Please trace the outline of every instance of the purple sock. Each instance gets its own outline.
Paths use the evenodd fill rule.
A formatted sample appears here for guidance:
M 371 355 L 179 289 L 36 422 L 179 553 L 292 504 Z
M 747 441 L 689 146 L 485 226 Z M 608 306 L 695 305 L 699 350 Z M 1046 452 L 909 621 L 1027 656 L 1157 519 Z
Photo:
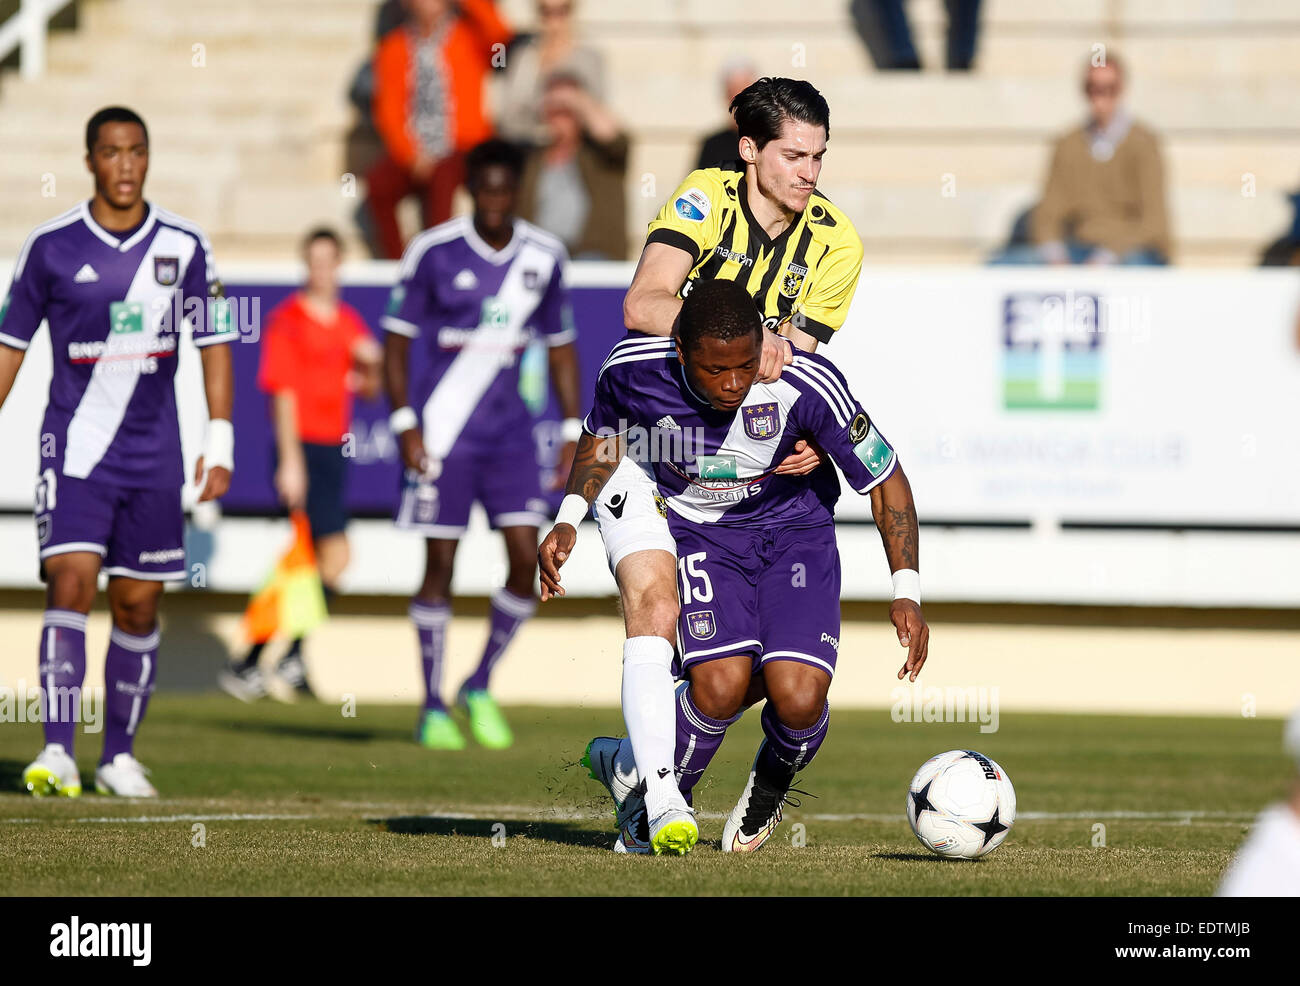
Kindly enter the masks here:
M 146 636 L 136 636 L 114 627 L 111 632 L 105 667 L 105 681 L 107 692 L 107 710 L 104 746 L 101 763 L 109 763 L 120 753 L 132 753 L 135 735 L 145 713 L 150 695 L 154 688 L 160 634 L 157 628 Z
M 676 737 L 675 764 L 679 788 L 689 803 L 691 799 L 691 791 L 720 747 L 728 727 L 740 718 L 744 711 L 726 720 L 714 719 L 703 714 L 693 701 L 691 687 L 688 683 L 678 689 L 676 705 Z
M 60 609 L 46 609 L 43 619 L 39 658 L 39 674 L 42 691 L 42 712 L 46 744 L 61 744 L 69 755 L 73 754 L 76 726 L 80 713 L 81 689 L 86 671 L 85 631 L 87 616 L 78 612 Z
M 426 691 L 424 711 L 446 711 L 441 695 L 445 636 L 447 624 L 451 616 L 451 606 L 445 601 L 431 604 L 423 603 L 416 599 L 411 602 L 408 613 L 416 627 L 420 648 L 424 683 Z
M 521 598 L 503 587 L 492 596 L 490 634 L 479 663 L 472 675 L 462 684 L 462 691 L 473 690 L 487 690 L 492 670 L 503 654 L 520 626 L 535 613 L 537 603 L 534 597 Z
M 816 723 L 808 729 L 792 730 L 779 721 L 772 701 L 767 701 L 763 710 L 761 720 L 766 740 L 759 755 L 756 770 L 765 776 L 789 782 L 798 771 L 810 764 L 828 731 L 829 705 L 825 705 Z

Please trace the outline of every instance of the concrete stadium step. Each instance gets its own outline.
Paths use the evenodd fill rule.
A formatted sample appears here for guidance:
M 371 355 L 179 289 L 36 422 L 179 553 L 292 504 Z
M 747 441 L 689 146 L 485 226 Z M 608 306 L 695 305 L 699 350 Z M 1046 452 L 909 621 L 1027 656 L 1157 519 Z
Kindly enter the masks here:
M 923 135 L 936 133 L 1051 134 L 1083 113 L 1076 77 L 1051 80 L 958 78 L 929 74 L 882 73 L 857 79 L 831 79 L 821 87 L 833 110 L 832 130 L 891 131 Z M 1150 78 L 1133 87 L 1129 104 L 1139 117 L 1159 121 L 1165 131 L 1249 132 L 1274 134 L 1300 131 L 1300 104 L 1291 79 L 1170 81 Z M 698 99 L 698 84 L 694 78 L 666 75 L 652 79 L 613 77 L 611 101 L 627 121 L 663 121 L 665 107 L 673 107 L 670 127 L 700 131 L 717 124 L 718 112 L 715 101 Z M 645 125 L 646 131 L 661 135 L 669 126 Z
M 835 197 L 838 204 L 853 219 L 864 242 L 878 236 L 994 245 L 1005 241 L 1015 216 L 1035 201 L 1038 191 L 1035 185 L 1009 183 L 1002 186 L 984 186 L 961 192 L 953 198 L 944 198 L 935 191 L 910 188 L 882 188 L 848 187 Z M 1170 196 L 1171 225 L 1177 244 L 1202 240 L 1263 246 L 1289 228 L 1292 210 L 1280 196 L 1245 198 L 1237 191 L 1206 188 L 1174 188 Z
M 1210 29 L 1245 24 L 1260 26 L 1300 23 L 1300 8 L 1287 0 L 1175 0 L 985 0 L 981 13 L 983 28 L 991 32 L 1008 26 L 1046 28 L 1110 25 L 1120 29 Z M 742 9 L 708 0 L 662 0 L 656 4 L 588 3 L 579 6 L 579 16 L 584 25 L 620 24 L 631 27 L 672 22 L 688 28 L 719 26 L 737 33 L 758 28 L 777 28 L 797 34 L 797 24 L 851 24 L 848 0 L 804 0 L 795 7 L 787 0 L 747 0 Z M 913 25 L 940 24 L 947 22 L 941 0 L 915 0 L 906 6 Z M 522 23 L 532 23 L 525 4 L 511 2 L 504 6 Z
M 836 187 L 854 183 L 913 185 L 938 188 L 946 175 L 953 174 L 959 189 L 968 183 L 995 184 L 1016 176 L 1041 182 L 1049 165 L 1052 141 L 1033 137 L 1002 140 L 918 139 L 897 135 L 863 136 L 852 133 L 832 136 L 821 177 L 826 193 L 834 200 Z M 1191 136 L 1164 139 L 1164 153 L 1169 184 L 1241 187 L 1244 175 L 1251 174 L 1261 195 L 1266 188 L 1290 190 L 1300 184 L 1300 134 L 1269 140 L 1250 137 L 1226 139 Z M 698 148 L 698 134 L 688 139 L 640 139 L 634 144 L 629 171 L 637 183 L 632 193 L 639 196 L 647 175 L 654 179 L 652 191 L 664 200 L 694 164 Z
M 158 39 L 169 42 L 188 53 L 192 44 L 229 39 L 279 38 L 291 45 L 302 39 L 334 39 L 346 43 L 355 38 L 370 40 L 373 29 L 375 8 L 368 4 L 294 5 L 276 0 L 270 3 L 241 0 L 214 3 L 209 0 L 188 0 L 184 3 L 174 3 L 163 0 L 118 0 L 112 3 L 89 4 L 84 15 L 84 27 L 92 34 L 100 36 L 128 36 Z

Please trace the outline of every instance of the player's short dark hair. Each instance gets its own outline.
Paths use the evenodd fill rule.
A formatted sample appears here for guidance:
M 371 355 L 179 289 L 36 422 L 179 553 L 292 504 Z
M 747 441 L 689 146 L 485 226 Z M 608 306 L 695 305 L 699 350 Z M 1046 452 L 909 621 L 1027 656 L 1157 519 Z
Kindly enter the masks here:
M 819 91 L 807 81 L 778 77 L 762 77 L 736 95 L 730 106 L 730 111 L 736 123 L 739 137 L 750 137 L 760 150 L 771 140 L 779 138 L 782 125 L 786 119 L 822 126 L 829 138 L 829 105 Z
M 682 305 L 678 325 L 678 339 L 683 352 L 693 351 L 704 337 L 727 341 L 750 335 L 760 339 L 763 329 L 760 314 L 752 298 L 742 285 L 731 279 L 697 279 L 693 283 Z
M 100 109 L 87 122 L 85 138 L 87 154 L 93 154 L 93 149 L 98 138 L 100 128 L 107 123 L 131 123 L 139 125 L 144 133 L 146 146 L 148 142 L 148 131 L 144 120 L 136 113 L 128 108 L 120 106 L 111 106 Z
M 326 240 L 332 243 L 336 250 L 341 254 L 343 247 L 342 240 L 338 233 L 330 226 L 320 226 L 312 229 L 304 236 L 302 243 L 303 253 L 307 253 L 312 245 L 321 240 Z
M 522 149 L 514 143 L 498 138 L 491 138 L 473 147 L 466 155 L 466 186 L 472 189 L 482 172 L 490 166 L 502 166 L 509 170 L 517 182 L 521 176 L 524 165 L 524 155 Z

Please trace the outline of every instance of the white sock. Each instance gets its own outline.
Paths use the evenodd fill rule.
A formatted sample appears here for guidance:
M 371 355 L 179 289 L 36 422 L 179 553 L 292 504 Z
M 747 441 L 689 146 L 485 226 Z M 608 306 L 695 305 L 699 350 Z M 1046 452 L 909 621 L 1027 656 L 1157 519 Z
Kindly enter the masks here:
M 674 758 L 676 734 L 675 684 L 671 671 L 673 647 L 666 639 L 656 636 L 637 636 L 625 641 L 622 684 L 622 707 L 639 774 L 647 782 L 646 801 L 649 818 L 653 819 L 669 808 L 684 805 L 674 773 Z

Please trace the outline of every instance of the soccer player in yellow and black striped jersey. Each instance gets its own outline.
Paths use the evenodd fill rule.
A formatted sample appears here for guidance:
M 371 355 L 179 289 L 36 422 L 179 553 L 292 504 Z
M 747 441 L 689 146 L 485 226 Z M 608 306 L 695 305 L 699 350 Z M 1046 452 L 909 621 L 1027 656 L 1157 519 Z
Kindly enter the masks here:
M 808 351 L 830 340 L 843 322 L 860 273 L 863 248 L 851 221 L 815 188 L 827 147 L 829 109 L 823 97 L 808 82 L 764 77 L 737 95 L 731 106 L 738 128 L 737 161 L 691 172 L 650 224 L 645 249 L 624 303 L 626 327 L 653 335 L 669 335 L 683 298 L 696 278 L 724 278 L 744 282 L 769 327 Z
M 610 359 L 634 359 L 652 340 L 638 341 L 635 334 L 670 336 L 692 282 L 700 278 L 741 280 L 763 315 L 766 330 L 758 379 L 773 382 L 793 360 L 795 348 L 811 352 L 842 326 L 860 273 L 863 247 L 849 219 L 816 190 L 829 135 L 829 108 L 823 96 L 807 81 L 763 77 L 738 94 L 730 106 L 738 131 L 736 163 L 690 173 L 653 222 L 624 305 L 625 325 L 634 335 L 617 347 Z M 619 851 L 687 852 L 699 832 L 674 779 L 676 702 L 671 667 L 677 632 L 676 548 L 653 480 L 632 460 L 626 457 L 593 506 L 621 597 L 627 635 L 624 652 L 623 707 L 634 764 L 628 762 L 628 744 L 599 738 L 589 746 L 585 760 L 615 798 L 620 820 Z M 802 442 L 776 471 L 785 474 L 810 473 L 821 461 L 816 451 Z M 633 808 L 635 799 L 618 777 L 645 779 L 645 814 Z M 691 722 L 709 724 L 709 709 L 691 709 Z M 665 418 L 660 429 L 678 427 Z

